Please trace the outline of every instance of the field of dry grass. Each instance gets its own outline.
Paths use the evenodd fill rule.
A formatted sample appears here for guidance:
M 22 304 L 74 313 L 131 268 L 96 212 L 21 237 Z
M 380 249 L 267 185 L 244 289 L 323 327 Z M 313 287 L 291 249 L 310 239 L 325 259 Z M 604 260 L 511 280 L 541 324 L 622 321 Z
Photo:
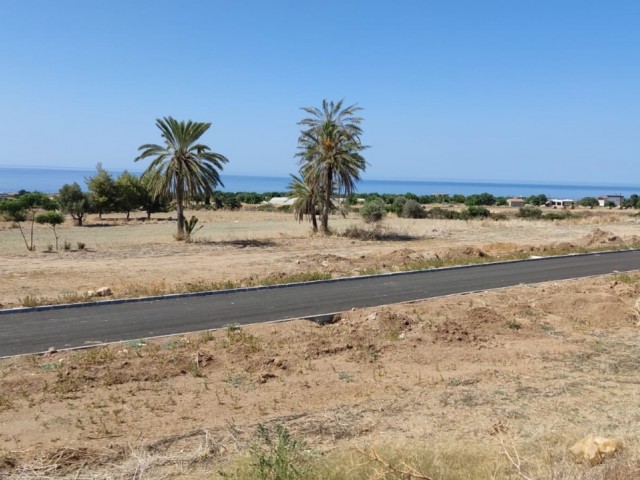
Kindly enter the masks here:
M 333 324 L 321 326 L 305 321 L 249 326 L 148 341 L 142 340 L 78 351 L 0 360 L 0 478 L 133 478 L 137 479 L 296 478 L 376 479 L 407 478 L 460 479 L 627 479 L 640 477 L 639 389 L 637 375 L 640 358 L 639 318 L 640 276 L 634 273 L 511 288 L 390 307 L 349 311 Z M 400 269 L 428 259 L 531 254 L 563 248 L 603 248 L 635 243 L 636 217 L 607 211 L 590 218 L 563 222 L 385 220 L 385 228 L 408 235 L 411 240 L 375 242 L 309 235 L 308 226 L 279 213 L 237 212 L 197 212 L 206 225 L 191 245 L 173 241 L 174 222 L 61 228 L 61 238 L 88 245 L 84 251 L 43 252 L 49 230 L 38 230 L 37 252 L 27 253 L 17 231 L 6 225 L 0 231 L 0 303 L 13 307 L 26 295 L 51 298 L 108 284 L 118 296 L 155 289 L 158 293 L 196 282 L 241 281 L 308 272 L 342 275 L 384 269 Z M 589 433 L 622 439 L 624 452 L 596 467 L 574 464 L 566 448 Z M 264 466 L 276 457 L 289 459 L 305 475 L 285 477 Z M 332 222 L 337 232 L 362 221 L 353 216 Z M 290 434 L 288 444 L 277 432 Z
M 311 236 L 309 224 L 296 222 L 290 214 L 247 211 L 187 212 L 198 215 L 204 227 L 188 245 L 174 241 L 175 222 L 164 220 L 145 222 L 90 218 L 87 227 L 59 227 L 60 243 L 70 243 L 70 250 L 47 251 L 47 246 L 54 241 L 50 228 L 36 226 L 35 235 L 36 252 L 28 252 L 17 229 L 6 223 L 0 225 L 0 309 L 35 303 L 58 303 L 80 298 L 88 291 L 104 286 L 111 287 L 116 297 L 188 291 L 226 282 L 246 284 L 311 272 L 339 276 L 406 268 L 425 259 L 479 256 L 478 250 L 495 257 L 532 252 L 540 247 L 578 249 L 586 246 L 599 248 L 633 242 L 638 231 L 638 218 L 624 212 L 602 211 L 588 218 L 554 222 L 513 219 L 506 221 L 482 220 L 463 221 L 451 220 L 417 220 L 390 218 L 383 222 L 384 229 L 401 235 L 394 241 L 365 241 L 338 236 Z M 357 214 L 351 214 L 347 218 L 335 217 L 330 224 L 338 234 L 350 226 L 363 224 Z M 603 238 L 591 239 L 587 236 L 597 228 L 619 237 L 613 241 Z M 77 249 L 78 241 L 87 245 L 84 249 Z

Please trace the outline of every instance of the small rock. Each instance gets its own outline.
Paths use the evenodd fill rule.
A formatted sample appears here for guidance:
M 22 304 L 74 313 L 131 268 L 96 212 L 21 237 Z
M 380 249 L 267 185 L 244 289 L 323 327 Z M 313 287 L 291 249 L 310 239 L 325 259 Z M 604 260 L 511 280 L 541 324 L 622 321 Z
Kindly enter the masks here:
M 48 354 L 50 355 L 51 354 L 57 353 L 58 350 L 54 347 L 52 346 L 48 348 L 47 353 Z
M 585 463 L 592 466 L 600 464 L 607 457 L 618 453 L 623 450 L 623 445 L 621 440 L 612 438 L 597 437 L 593 435 L 588 435 L 572 446 L 569 450 L 572 454 L 576 462 L 581 463 Z
M 285 370 L 288 368 L 288 364 L 287 360 L 283 359 L 275 359 L 274 361 L 274 365 L 278 368 Z
M 108 296 L 112 295 L 112 291 L 111 288 L 107 287 L 102 287 L 98 289 L 97 289 L 95 293 L 96 296 L 105 297 L 103 296 Z
M 259 376 L 258 381 L 259 383 L 263 384 L 267 382 L 269 380 L 277 377 L 275 374 L 271 373 L 264 373 Z
M 89 290 L 86 292 L 86 296 L 88 297 L 92 297 L 96 296 L 96 292 L 93 290 Z

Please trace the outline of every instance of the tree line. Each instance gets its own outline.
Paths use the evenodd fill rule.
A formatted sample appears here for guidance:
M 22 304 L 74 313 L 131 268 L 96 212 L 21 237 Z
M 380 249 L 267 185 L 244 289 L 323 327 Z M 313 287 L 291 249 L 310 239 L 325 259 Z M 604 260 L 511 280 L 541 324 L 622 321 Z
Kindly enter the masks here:
M 31 221 L 31 239 L 34 223 L 45 223 L 53 227 L 62 222 L 60 212 L 70 214 L 78 226 L 82 226 L 87 213 L 97 213 L 101 219 L 104 213 L 123 212 L 128 219 L 132 211 L 140 209 L 146 212 L 148 219 L 154 212 L 165 212 L 174 207 L 177 213 L 177 239 L 189 239 L 187 228 L 193 228 L 197 220 L 194 216 L 187 223 L 184 213 L 185 206 L 190 202 L 202 203 L 213 208 L 239 208 L 242 203 L 261 203 L 272 197 L 252 192 L 228 193 L 216 190 L 218 186 L 224 186 L 219 174 L 229 159 L 199 141 L 212 124 L 206 122 L 178 121 L 170 116 L 155 120 L 164 144 L 142 144 L 135 162 L 152 159 L 141 177 L 125 171 L 116 178 L 99 164 L 95 175 L 86 179 L 87 193 L 76 183 L 63 185 L 54 201 L 41 194 L 20 195 L 12 199 L 0 200 L 0 212 L 18 222 Z M 368 147 L 361 142 L 363 118 L 358 115 L 362 109 L 356 104 L 344 107 L 343 99 L 337 102 L 323 100 L 320 108 L 302 107 L 307 116 L 297 123 L 302 127 L 298 140 L 298 173 L 292 176 L 286 196 L 293 197 L 292 212 L 299 221 L 309 220 L 314 231 L 330 233 L 328 222 L 330 212 L 342 210 L 345 205 L 357 203 L 359 198 L 382 205 L 385 211 L 402 212 L 418 212 L 415 205 L 439 203 L 464 204 L 472 214 L 484 215 L 485 211 L 478 207 L 507 204 L 507 197 L 497 197 L 487 192 L 468 196 L 439 194 L 419 196 L 409 193 L 403 195 L 367 194 L 355 196 L 356 184 L 368 165 L 362 153 Z M 523 199 L 528 205 L 543 206 L 548 199 L 543 193 Z M 640 197 L 634 195 L 622 201 L 622 208 L 640 208 Z M 585 197 L 579 203 L 584 206 L 593 207 L 599 204 L 595 197 Z M 23 233 L 28 249 L 34 243 Z M 279 196 L 284 192 L 270 192 Z

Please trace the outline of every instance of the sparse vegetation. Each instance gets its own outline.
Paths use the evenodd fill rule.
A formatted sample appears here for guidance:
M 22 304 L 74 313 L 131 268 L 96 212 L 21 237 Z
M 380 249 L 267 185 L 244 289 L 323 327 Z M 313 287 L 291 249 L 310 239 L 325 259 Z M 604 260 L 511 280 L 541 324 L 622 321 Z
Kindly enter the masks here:
M 308 455 L 305 451 L 306 445 L 302 442 L 291 437 L 287 429 L 283 425 L 277 424 L 273 432 L 263 425 L 259 424 L 257 430 L 258 441 L 253 446 L 251 450 L 251 472 L 257 480 L 292 480 L 304 478 L 306 473 L 305 466 L 308 461 Z
M 360 213 L 366 223 L 373 223 L 380 222 L 386 215 L 386 211 L 385 204 L 383 200 L 379 198 L 376 198 L 366 201 L 360 210 Z
M 16 393 L 0 397 L 0 417 L 6 432 L 18 425 L 26 432 L 43 430 L 38 435 L 20 434 L 22 452 L 10 447 L 0 453 L 2 474 L 14 479 L 26 472 L 46 472 L 53 477 L 131 478 L 142 468 L 149 479 L 181 475 L 196 479 L 294 478 L 298 480 L 387 478 L 484 479 L 510 480 L 515 478 L 597 480 L 636 478 L 640 463 L 637 446 L 640 430 L 628 418 L 635 398 L 633 376 L 640 354 L 635 337 L 636 316 L 626 313 L 636 307 L 628 288 L 634 288 L 634 274 L 617 274 L 602 278 L 530 286 L 398 306 L 344 312 L 337 322 L 321 327 L 306 321 L 256 326 L 227 325 L 221 330 L 189 335 L 5 360 L 0 363 L 0 391 Z M 625 452 L 593 468 L 573 463 L 565 448 L 583 436 L 586 424 L 589 432 L 624 438 Z M 407 436 L 431 439 L 427 446 L 407 441 Z M 609 402 L 611 381 L 617 385 L 615 402 Z M 43 439 L 66 436 L 65 444 Z M 593 315 L 606 305 L 608 316 Z

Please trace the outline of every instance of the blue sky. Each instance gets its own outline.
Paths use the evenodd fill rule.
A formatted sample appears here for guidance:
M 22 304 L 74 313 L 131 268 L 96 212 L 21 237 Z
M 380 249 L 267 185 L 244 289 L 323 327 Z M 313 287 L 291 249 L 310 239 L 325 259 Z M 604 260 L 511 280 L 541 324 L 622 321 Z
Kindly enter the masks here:
M 203 141 L 231 160 L 223 172 L 228 174 L 281 176 L 296 172 L 296 145 L 303 106 L 318 106 L 323 98 L 358 103 L 363 109 L 368 179 L 403 179 L 634 184 L 640 175 L 640 1 L 451 0 L 341 1 L 138 1 L 0 0 L 0 166 L 21 165 L 93 168 L 98 161 L 108 169 L 142 170 L 146 165 L 132 163 L 141 144 L 162 142 L 154 120 L 165 115 L 213 123 Z

